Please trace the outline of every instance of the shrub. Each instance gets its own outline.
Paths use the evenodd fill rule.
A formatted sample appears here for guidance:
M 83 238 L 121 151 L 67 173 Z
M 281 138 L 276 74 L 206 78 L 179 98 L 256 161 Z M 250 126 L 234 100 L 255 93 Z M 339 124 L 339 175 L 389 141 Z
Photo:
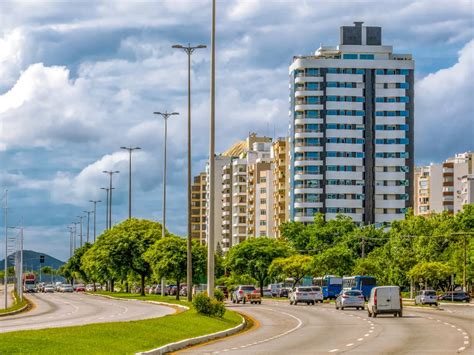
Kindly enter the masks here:
M 193 304 L 197 312 L 204 315 L 209 316 L 222 317 L 225 313 L 225 308 L 224 303 L 215 298 L 211 299 L 207 294 L 208 293 L 203 292 L 195 295 L 193 300 Z
M 224 301 L 225 297 L 223 291 L 222 291 L 219 289 L 215 289 L 214 296 L 217 301 L 222 302 Z

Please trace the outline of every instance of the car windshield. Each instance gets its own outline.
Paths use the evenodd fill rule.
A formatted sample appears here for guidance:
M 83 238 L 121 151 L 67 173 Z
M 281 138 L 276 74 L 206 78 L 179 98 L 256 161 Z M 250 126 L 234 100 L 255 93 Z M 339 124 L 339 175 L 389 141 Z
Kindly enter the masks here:
M 317 292 L 321 291 L 321 288 L 319 287 L 312 287 L 312 290 Z
M 363 294 L 359 291 L 348 291 L 344 293 L 345 295 L 352 296 L 359 296 Z
M 256 289 L 255 288 L 254 286 L 242 286 L 241 289 L 242 290 L 248 291 L 252 291 Z
M 313 290 L 310 288 L 301 287 L 296 289 L 298 290 L 296 291 L 303 292 L 310 292 Z

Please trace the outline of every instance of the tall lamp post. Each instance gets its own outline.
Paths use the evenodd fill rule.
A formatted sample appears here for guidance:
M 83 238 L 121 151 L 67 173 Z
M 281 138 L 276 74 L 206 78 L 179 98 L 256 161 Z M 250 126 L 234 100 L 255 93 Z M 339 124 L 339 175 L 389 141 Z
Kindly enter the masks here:
M 163 184 L 163 199 L 162 222 L 162 238 L 166 237 L 165 236 L 166 224 L 166 187 L 167 165 L 167 122 L 169 117 L 175 115 L 179 115 L 179 113 L 175 112 L 168 113 L 167 111 L 163 112 L 152 112 L 155 114 L 163 116 L 164 122 L 164 161 Z M 163 297 L 165 294 L 165 281 L 162 277 L 161 284 L 161 291 Z
M 90 237 L 90 214 L 95 212 L 93 211 L 82 211 L 87 214 L 87 227 L 86 238 L 86 242 L 89 243 Z
M 214 280 L 215 276 L 214 271 L 215 266 L 214 261 L 214 227 L 215 183 L 214 179 L 215 173 L 215 25 L 216 1 L 212 0 L 212 14 L 211 37 L 211 69 L 210 92 L 210 128 L 209 173 L 209 195 L 208 244 L 207 290 L 209 297 L 214 297 Z
M 104 171 L 102 172 L 109 175 L 109 206 L 108 210 L 109 216 L 108 215 L 109 223 L 109 228 L 111 228 L 112 224 L 112 189 L 113 191 L 112 184 L 112 179 L 113 175 L 119 173 L 119 171 Z
M 79 224 L 79 222 L 74 222 L 76 221 L 72 222 L 73 226 L 74 226 L 73 233 L 73 255 L 76 249 L 77 230 L 77 224 Z
M 119 148 L 125 150 L 129 151 L 129 219 L 131 219 L 132 213 L 132 201 L 132 152 L 135 150 L 139 150 L 142 148 L 138 147 L 127 147 L 123 146 Z
M 205 45 L 191 46 L 188 42 L 188 46 L 183 46 L 178 44 L 171 47 L 177 49 L 181 49 L 187 54 L 188 60 L 188 177 L 187 181 L 188 185 L 188 227 L 187 250 L 187 286 L 188 290 L 187 295 L 188 301 L 192 301 L 192 292 L 189 291 L 192 289 L 192 254 L 191 250 L 192 246 L 191 213 L 191 181 L 192 177 L 191 152 L 191 56 L 193 52 L 197 49 L 203 49 L 208 47 Z
M 105 220 L 106 224 L 106 228 L 104 229 L 108 230 L 109 228 L 109 211 L 108 213 L 109 207 L 109 188 L 103 187 L 100 188 L 105 191 L 106 191 L 106 216 Z
M 83 243 L 83 220 L 84 216 L 80 215 L 76 217 L 79 218 L 79 223 L 80 227 L 79 232 L 79 242 L 80 240 L 79 246 L 82 247 Z
M 5 250 L 4 271 L 4 308 L 7 309 L 8 307 L 8 190 L 5 190 L 4 197 L 4 213 L 5 235 Z
M 96 207 L 97 203 L 103 202 L 100 200 L 90 200 L 89 202 L 93 203 L 94 207 L 93 209 L 94 219 L 93 224 L 93 228 L 94 234 L 93 232 L 94 238 L 94 244 L 96 240 L 96 211 L 97 211 Z

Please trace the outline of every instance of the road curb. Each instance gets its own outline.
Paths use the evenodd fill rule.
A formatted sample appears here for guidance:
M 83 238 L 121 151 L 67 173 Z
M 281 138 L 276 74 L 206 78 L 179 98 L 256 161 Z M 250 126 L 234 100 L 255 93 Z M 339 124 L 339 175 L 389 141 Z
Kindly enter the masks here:
M 147 351 L 136 353 L 136 355 L 155 354 L 159 355 L 168 353 L 183 349 L 190 346 L 195 345 L 206 342 L 212 340 L 229 336 L 241 331 L 245 328 L 247 323 L 244 317 L 242 316 L 242 322 L 238 326 L 222 331 L 210 334 L 197 337 L 191 338 L 168 344 L 164 345 L 164 346 Z
M 9 312 L 0 314 L 0 317 L 4 317 L 14 315 L 27 311 L 33 307 L 33 305 L 29 299 L 25 297 L 24 296 L 24 300 L 26 301 L 26 304 L 22 307 L 19 309 Z M 15 296 L 14 295 L 15 303 L 17 300 Z
M 141 300 L 137 299 L 131 299 L 116 297 L 108 295 L 96 294 L 86 292 L 86 294 L 94 296 L 102 297 L 110 299 L 118 300 L 123 301 L 129 301 L 142 302 L 160 305 L 172 308 L 179 308 L 183 310 L 187 310 L 191 309 L 187 306 L 176 304 L 158 301 Z

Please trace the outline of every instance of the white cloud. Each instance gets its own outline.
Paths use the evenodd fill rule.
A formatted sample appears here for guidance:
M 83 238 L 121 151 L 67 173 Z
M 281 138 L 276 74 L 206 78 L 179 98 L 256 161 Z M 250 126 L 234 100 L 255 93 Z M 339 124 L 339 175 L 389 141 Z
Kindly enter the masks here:
M 459 52 L 459 58 L 456 64 L 448 68 L 440 70 L 427 76 L 419 81 L 416 86 L 415 124 L 416 150 L 417 158 L 429 161 L 432 156 L 446 156 L 459 152 L 474 149 L 474 102 L 472 96 L 474 89 L 474 84 L 472 80 L 474 76 L 474 38 Z

